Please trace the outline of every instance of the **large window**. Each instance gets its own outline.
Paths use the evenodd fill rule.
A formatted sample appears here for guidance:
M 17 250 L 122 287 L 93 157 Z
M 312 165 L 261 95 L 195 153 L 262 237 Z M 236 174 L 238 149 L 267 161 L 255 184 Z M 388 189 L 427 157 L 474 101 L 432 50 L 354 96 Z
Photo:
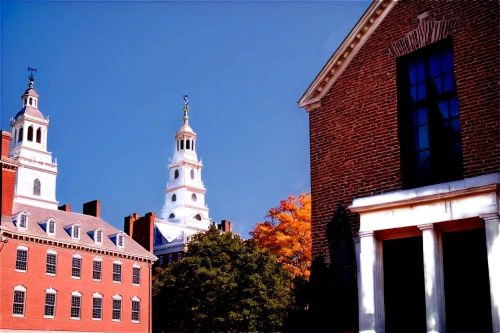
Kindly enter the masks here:
M 53 293 L 46 293 L 45 304 L 44 313 L 44 317 L 49 318 L 54 318 L 55 314 L 56 296 L 56 294 L 52 292 Z
M 26 289 L 18 286 L 14 288 L 13 309 L 13 316 L 24 316 L 25 307 L 25 303 Z
M 98 260 L 94 260 L 93 263 L 93 280 L 98 281 L 102 280 L 101 279 L 102 273 L 102 261 Z
M 72 294 L 71 305 L 71 318 L 74 319 L 80 319 L 81 307 L 81 296 L 73 295 Z
M 28 252 L 27 248 L 22 247 L 18 247 L 17 251 L 16 264 L 16 271 L 26 272 L 27 270 L 27 260 Z
M 39 179 L 35 179 L 34 181 L 33 190 L 33 195 L 40 196 L 41 194 L 41 183 Z
M 121 321 L 121 304 L 122 300 L 120 299 L 113 299 L 112 318 L 113 321 Z
M 139 322 L 140 316 L 140 301 L 138 300 L 134 300 L 133 298 L 132 303 L 132 311 L 131 320 L 134 322 Z
M 117 263 L 113 263 L 113 282 L 116 282 L 121 283 L 121 279 L 122 277 L 121 272 L 122 274 L 122 268 L 121 264 Z
M 400 135 L 402 147 L 402 163 L 403 185 L 406 189 L 461 179 L 463 175 L 463 165 L 458 98 L 454 74 L 454 59 L 451 39 L 447 39 L 429 46 L 398 59 L 398 96 L 400 112 Z
M 72 261 L 72 277 L 75 278 L 80 278 L 81 276 L 82 258 L 79 256 L 73 256 Z
M 56 274 L 57 254 L 52 251 L 47 253 L 46 266 L 46 274 L 49 275 L 56 275 Z
M 133 267 L 132 278 L 132 284 L 136 285 L 140 285 L 140 268 L 138 267 Z
M 102 319 L 102 297 L 95 297 L 94 295 L 93 299 L 92 318 L 98 320 Z

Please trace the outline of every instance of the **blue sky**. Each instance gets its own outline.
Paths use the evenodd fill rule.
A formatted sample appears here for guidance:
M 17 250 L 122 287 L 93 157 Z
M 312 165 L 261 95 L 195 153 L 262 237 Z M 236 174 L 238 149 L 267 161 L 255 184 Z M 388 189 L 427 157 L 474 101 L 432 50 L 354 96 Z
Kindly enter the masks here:
M 105 220 L 122 230 L 124 216 L 134 213 L 160 212 L 165 200 L 164 191 L 168 175 L 167 164 L 174 151 L 174 133 L 182 124 L 183 94 L 188 94 L 190 103 L 190 124 L 198 135 L 197 151 L 204 164 L 202 175 L 207 191 L 206 199 L 213 221 L 232 220 L 236 232 L 245 237 L 257 221 L 262 221 L 267 211 L 289 195 L 310 190 L 308 114 L 297 106 L 297 101 L 369 5 L 370 1 L 322 1 L 318 2 L 276 1 L 126 2 L 20 2 L 1 1 L 1 128 L 10 131 L 9 120 L 21 107 L 20 96 L 28 85 L 28 66 L 35 67 L 35 88 L 40 95 L 39 108 L 45 116 L 49 115 L 48 148 L 58 160 L 57 201 L 72 205 L 73 211 L 81 212 L 83 203 L 96 199 L 101 200 L 101 215 Z

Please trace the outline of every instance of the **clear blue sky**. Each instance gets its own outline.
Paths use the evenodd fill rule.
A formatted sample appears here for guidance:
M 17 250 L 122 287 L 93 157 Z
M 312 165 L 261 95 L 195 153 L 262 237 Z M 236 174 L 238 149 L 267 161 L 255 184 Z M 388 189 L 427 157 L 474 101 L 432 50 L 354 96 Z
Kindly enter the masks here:
M 58 160 L 57 201 L 73 206 L 73 211 L 82 212 L 82 203 L 96 199 L 101 200 L 101 215 L 107 221 L 122 230 L 124 216 L 137 212 L 142 215 L 151 211 L 160 214 L 165 198 L 168 159 L 174 152 L 174 133 L 182 124 L 183 94 L 188 94 L 190 103 L 190 124 L 198 135 L 197 151 L 204 164 L 202 176 L 207 190 L 207 202 L 213 221 L 228 219 L 234 222 L 235 230 L 246 238 L 255 222 L 263 220 L 267 211 L 290 193 L 296 195 L 310 190 L 308 114 L 297 106 L 297 101 L 369 5 L 370 1 L 278 2 L 257 1 L 251 2 L 69 2 L 11 2 L 1 1 L 1 128 L 10 131 L 9 120 L 21 107 L 20 96 L 28 85 L 28 66 L 35 67 L 35 88 L 40 95 L 39 108 L 45 116 L 49 115 L 48 148 Z

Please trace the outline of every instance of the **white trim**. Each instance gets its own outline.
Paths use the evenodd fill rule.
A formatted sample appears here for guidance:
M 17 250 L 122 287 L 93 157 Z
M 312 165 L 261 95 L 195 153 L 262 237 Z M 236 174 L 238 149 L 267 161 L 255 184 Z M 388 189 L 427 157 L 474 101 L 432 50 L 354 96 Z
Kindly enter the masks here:
M 75 290 L 76 291 L 74 291 L 70 294 L 73 296 L 77 296 L 82 297 L 83 295 L 79 292 Z
M 94 242 L 97 244 L 101 245 L 103 244 L 104 234 L 104 229 L 101 227 L 97 227 L 99 228 L 95 229 L 94 233 L 93 237 L 94 235 Z M 100 230 L 101 232 L 101 242 L 97 241 L 97 234 Z
M 118 260 L 117 260 L 112 263 L 121 265 L 124 263 Z
M 142 267 L 138 264 L 133 264 L 133 267 L 136 268 L 140 268 Z
M 57 222 L 55 218 L 49 218 L 46 223 L 46 229 L 47 235 L 55 236 L 56 234 L 56 230 Z M 48 230 L 50 230 L 50 222 L 54 221 L 54 232 L 52 233 Z
M 122 300 L 122 296 L 118 294 L 114 294 L 116 295 L 112 296 L 112 299 L 115 300 Z
M 103 298 L 103 295 L 98 292 L 94 292 L 92 295 L 93 298 Z
M 45 290 L 46 294 L 47 293 L 57 294 L 59 292 L 57 291 L 51 287 Z
M 27 288 L 20 284 L 15 286 L 12 288 L 16 291 L 21 291 L 26 292 L 27 290 Z
M 73 239 L 80 240 L 81 236 L 81 229 L 82 229 L 80 224 L 78 223 L 76 223 L 72 225 L 71 230 L 71 238 Z M 78 228 L 78 237 L 74 237 L 74 229 L 76 225 Z
M 140 321 L 132 320 L 130 321 L 133 323 L 140 323 Z
M 29 251 L 29 248 L 25 246 L 21 246 L 21 245 L 17 247 L 16 250 L 24 250 Z
M 58 255 L 58 254 L 55 250 L 49 249 L 47 250 L 47 254 L 53 254 Z
M 132 301 L 141 302 L 141 299 L 136 296 L 135 296 L 131 298 Z
M 79 254 L 75 254 L 71 256 L 74 258 L 78 258 L 82 259 L 82 256 Z
M 102 262 L 103 261 L 102 257 L 94 257 L 93 261 L 101 261 Z

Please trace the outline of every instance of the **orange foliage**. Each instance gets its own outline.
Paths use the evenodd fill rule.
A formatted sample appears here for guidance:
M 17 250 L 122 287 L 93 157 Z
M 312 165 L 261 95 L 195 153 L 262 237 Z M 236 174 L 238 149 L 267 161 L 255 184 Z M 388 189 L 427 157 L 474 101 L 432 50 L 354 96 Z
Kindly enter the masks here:
M 310 273 L 309 269 L 311 262 L 311 195 L 303 193 L 296 198 L 290 194 L 287 200 L 282 200 L 278 206 L 269 210 L 266 216 L 268 220 L 262 223 L 257 223 L 250 234 L 257 242 L 260 247 L 268 248 L 272 253 L 278 257 L 278 261 L 282 263 L 286 269 L 292 273 L 292 274 L 309 278 Z

